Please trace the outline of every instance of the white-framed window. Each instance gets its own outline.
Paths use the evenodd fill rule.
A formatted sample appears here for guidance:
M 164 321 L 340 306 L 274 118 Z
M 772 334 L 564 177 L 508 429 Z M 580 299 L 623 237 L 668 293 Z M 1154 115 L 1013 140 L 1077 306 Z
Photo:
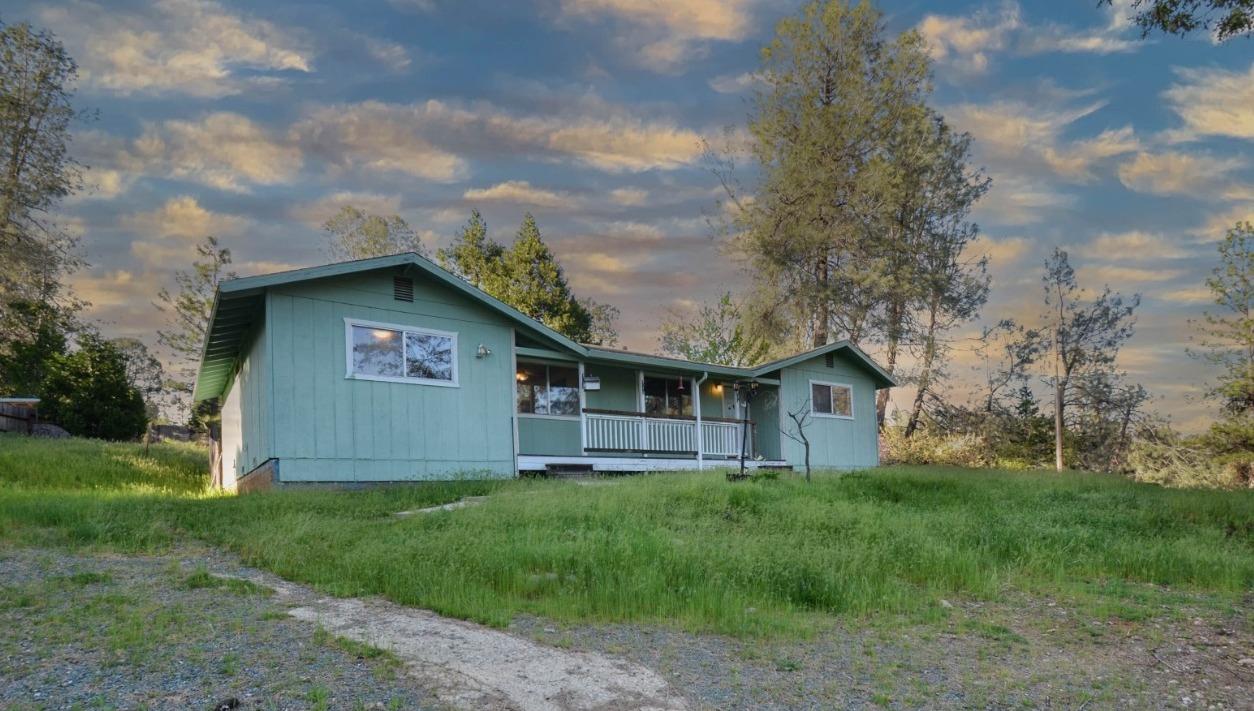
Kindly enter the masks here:
M 561 365 L 532 362 L 518 362 L 516 369 L 517 409 L 519 414 L 558 417 L 578 417 L 580 413 L 579 371 L 576 365 Z
M 457 344 L 457 333 L 417 327 L 383 323 L 345 318 L 347 378 L 454 387 L 458 387 Z
M 817 416 L 853 419 L 853 393 L 852 386 L 845 384 L 810 380 L 811 398 L 811 411 Z

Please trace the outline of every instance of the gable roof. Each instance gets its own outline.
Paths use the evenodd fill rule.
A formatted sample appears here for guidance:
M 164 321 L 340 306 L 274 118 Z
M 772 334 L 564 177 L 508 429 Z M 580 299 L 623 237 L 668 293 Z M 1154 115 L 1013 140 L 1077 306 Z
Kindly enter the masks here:
M 419 254 L 411 252 L 227 280 L 220 283 L 216 291 L 192 398 L 197 402 L 222 395 L 234 375 L 240 352 L 255 323 L 264 316 L 264 292 L 268 288 L 289 284 L 390 268 L 415 269 L 500 314 L 532 334 L 537 335 L 578 356 L 597 361 L 673 369 L 742 378 L 755 378 L 807 359 L 845 348 L 875 376 L 880 388 L 894 385 L 896 381 L 867 355 L 846 341 L 826 345 L 788 358 L 749 368 L 703 363 L 578 343 L 472 285 Z

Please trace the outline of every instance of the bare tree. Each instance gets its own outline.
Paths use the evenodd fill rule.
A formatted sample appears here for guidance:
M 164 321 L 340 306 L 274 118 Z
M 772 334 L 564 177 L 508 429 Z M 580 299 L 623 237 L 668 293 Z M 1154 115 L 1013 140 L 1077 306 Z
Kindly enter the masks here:
M 785 423 L 781 430 L 783 435 L 802 445 L 804 455 L 805 477 L 807 482 L 811 482 L 811 444 L 806 430 L 812 422 L 812 410 L 809 398 L 807 398 L 794 409 L 785 411 L 791 424 Z

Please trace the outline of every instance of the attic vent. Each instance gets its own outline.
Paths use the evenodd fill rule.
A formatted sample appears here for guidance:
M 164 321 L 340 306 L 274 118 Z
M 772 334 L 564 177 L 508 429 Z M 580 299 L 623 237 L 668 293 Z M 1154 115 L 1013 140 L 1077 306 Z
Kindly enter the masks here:
M 410 302 L 414 302 L 414 289 L 413 280 L 407 277 L 395 276 L 394 279 L 393 289 L 394 299 L 398 301 Z
M 834 367 L 834 353 L 829 353 L 825 355 L 825 363 L 826 367 L 830 368 Z

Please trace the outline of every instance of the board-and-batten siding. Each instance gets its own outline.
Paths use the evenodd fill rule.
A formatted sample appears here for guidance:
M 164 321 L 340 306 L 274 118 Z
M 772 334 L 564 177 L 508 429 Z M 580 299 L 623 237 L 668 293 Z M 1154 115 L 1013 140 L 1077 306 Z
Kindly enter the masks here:
M 391 272 L 377 272 L 280 287 L 267 293 L 267 308 L 273 369 L 274 454 L 280 461 L 281 481 L 390 481 L 457 478 L 463 476 L 513 476 L 512 367 L 512 324 L 444 287 L 417 276 L 413 303 L 393 299 Z M 345 318 L 457 332 L 459 387 L 383 382 L 346 378 Z M 481 359 L 474 354 L 481 343 L 491 350 L 491 355 Z
M 861 368 L 850 363 L 845 356 L 837 354 L 832 367 L 827 367 L 822 356 L 802 362 L 781 371 L 779 418 L 785 428 L 793 427 L 786 413 L 809 401 L 810 380 L 843 383 L 853 387 L 854 420 L 813 416 L 806 433 L 811 442 L 811 464 L 815 467 L 851 469 L 878 466 L 878 442 L 875 412 L 875 383 Z M 797 468 L 804 465 L 803 445 L 787 437 L 781 437 L 779 441 L 785 461 Z
M 223 401 L 221 421 L 224 487 L 233 488 L 236 479 L 259 466 L 271 457 L 272 427 L 270 400 L 271 393 L 270 380 L 268 330 L 260 318 L 244 352 L 237 372 Z

